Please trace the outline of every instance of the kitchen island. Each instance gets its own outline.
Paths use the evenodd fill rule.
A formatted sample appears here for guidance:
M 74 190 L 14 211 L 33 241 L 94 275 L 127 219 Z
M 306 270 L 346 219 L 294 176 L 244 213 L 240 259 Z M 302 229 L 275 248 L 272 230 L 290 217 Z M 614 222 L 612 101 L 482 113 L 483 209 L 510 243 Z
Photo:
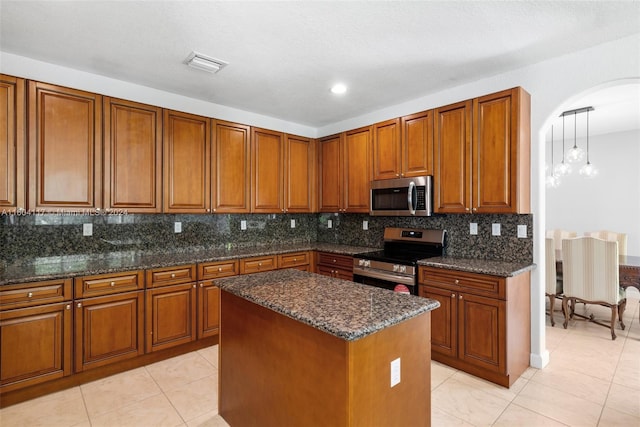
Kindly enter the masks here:
M 221 320 L 219 362 L 219 413 L 232 426 L 260 425 L 265 426 L 299 425 L 304 426 L 429 426 L 431 410 L 430 400 L 430 311 L 440 306 L 437 301 L 295 270 L 281 270 L 216 280 L 216 284 L 221 288 Z

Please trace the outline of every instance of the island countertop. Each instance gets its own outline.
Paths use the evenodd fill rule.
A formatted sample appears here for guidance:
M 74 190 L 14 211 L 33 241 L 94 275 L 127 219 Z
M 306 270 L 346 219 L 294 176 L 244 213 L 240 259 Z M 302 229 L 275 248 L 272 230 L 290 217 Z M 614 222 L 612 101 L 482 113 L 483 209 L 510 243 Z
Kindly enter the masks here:
M 439 307 L 439 302 L 435 300 L 409 295 L 320 275 L 292 269 L 286 269 L 233 277 L 216 280 L 215 284 L 223 290 L 291 318 L 348 341 L 356 340 L 393 325 Z

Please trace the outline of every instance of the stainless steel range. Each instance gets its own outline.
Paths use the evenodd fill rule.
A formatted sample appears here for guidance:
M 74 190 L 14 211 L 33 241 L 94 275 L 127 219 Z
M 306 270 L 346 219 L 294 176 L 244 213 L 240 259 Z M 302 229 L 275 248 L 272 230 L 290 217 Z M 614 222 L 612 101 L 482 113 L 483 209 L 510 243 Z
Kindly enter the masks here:
M 418 295 L 418 289 L 417 283 L 418 269 L 417 262 L 422 259 L 443 255 L 446 231 L 440 230 L 397 228 L 387 227 L 384 232 L 384 249 L 380 251 L 367 252 L 354 255 L 353 273 L 355 282 L 361 283 L 393 290 L 404 289 L 396 287 L 403 284 L 411 294 Z

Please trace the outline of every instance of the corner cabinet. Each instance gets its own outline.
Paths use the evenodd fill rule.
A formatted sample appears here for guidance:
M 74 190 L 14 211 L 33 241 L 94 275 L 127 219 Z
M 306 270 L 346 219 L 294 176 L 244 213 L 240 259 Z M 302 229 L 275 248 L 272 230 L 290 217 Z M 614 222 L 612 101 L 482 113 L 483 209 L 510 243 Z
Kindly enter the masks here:
M 217 120 L 213 120 L 213 131 L 212 142 L 213 148 L 212 211 L 216 213 L 248 213 L 251 209 L 251 159 L 250 126 Z
M 29 116 L 29 209 L 47 211 L 77 211 L 87 214 L 102 208 L 102 96 L 95 94 L 38 82 L 30 81 L 28 86 Z
M 434 211 L 440 213 L 530 213 L 530 95 L 520 87 L 435 109 L 434 140 Z
M 165 110 L 164 115 L 163 154 L 163 182 L 164 200 L 163 211 L 167 213 L 205 213 L 210 212 L 211 191 L 210 178 L 211 169 L 210 122 L 208 118 L 180 112 Z
M 4 209 L 9 208 L 17 210 L 24 210 L 26 206 L 25 193 L 25 157 L 26 149 L 25 145 L 26 131 L 25 125 L 26 109 L 26 103 L 25 80 L 23 79 L 0 74 L 0 169 L 4 171 L 0 179 L 0 208 Z
M 530 273 L 526 272 L 513 277 L 501 277 L 426 267 L 421 267 L 419 271 L 419 296 L 439 300 L 441 307 L 432 312 L 432 334 L 431 339 L 432 359 L 509 388 L 529 366 L 530 348 Z

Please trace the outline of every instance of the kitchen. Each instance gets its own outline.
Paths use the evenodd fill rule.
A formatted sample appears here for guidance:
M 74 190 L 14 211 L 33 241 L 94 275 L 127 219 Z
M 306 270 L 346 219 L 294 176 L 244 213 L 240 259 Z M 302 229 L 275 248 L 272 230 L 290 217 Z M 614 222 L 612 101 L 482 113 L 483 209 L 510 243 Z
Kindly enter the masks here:
M 380 247 L 385 220 L 370 218 L 365 213 L 349 214 L 322 213 L 307 215 L 303 214 L 199 215 L 178 214 L 158 215 L 137 219 L 135 214 L 110 217 L 91 217 L 89 222 L 94 224 L 96 238 L 82 238 L 80 224 L 85 224 L 85 217 L 21 218 L 19 226 L 33 229 L 35 234 L 18 233 L 5 222 L 3 230 L 10 251 L 37 251 L 41 245 L 32 245 L 25 241 L 30 235 L 40 242 L 56 240 L 69 234 L 68 247 L 45 248 L 45 257 L 63 255 L 66 251 L 93 252 L 119 244 L 134 246 L 138 244 L 155 245 L 149 236 L 161 236 L 156 245 L 184 247 L 212 244 L 222 241 L 242 246 L 270 233 L 274 241 L 297 242 L 315 241 L 337 243 L 365 242 L 361 246 Z M 274 122 L 262 116 L 248 122 L 266 128 L 278 128 L 284 131 L 313 137 L 337 133 L 396 117 L 521 85 L 532 94 L 532 129 L 541 130 L 546 119 L 567 97 L 603 82 L 637 74 L 637 57 L 616 52 L 634 52 L 638 38 L 634 36 L 592 47 L 567 56 L 532 65 L 522 70 L 511 71 L 471 83 L 467 83 L 396 108 L 396 113 L 374 113 L 336 125 L 326 125 L 316 134 L 293 124 L 274 126 Z M 184 99 L 121 81 L 113 81 L 69 68 L 59 68 L 11 53 L 3 53 L 2 72 L 131 100 L 132 89 L 140 95 L 134 100 L 212 117 L 232 119 L 232 111 L 222 115 L 210 113 L 209 108 L 197 102 L 184 103 Z M 408 225 L 429 228 L 446 228 L 451 234 L 452 244 L 482 253 L 490 251 L 497 239 L 478 239 L 476 248 L 464 244 L 462 237 L 468 238 L 469 219 L 449 214 L 445 219 L 435 218 L 407 221 Z M 531 232 L 540 233 L 544 230 L 543 215 L 536 215 L 543 203 L 539 181 L 542 152 L 536 141 L 534 132 L 532 146 L 532 196 L 533 214 L 523 219 Z M 532 299 L 531 352 L 532 366 L 543 367 L 548 354 L 545 349 L 544 306 L 541 297 Z M 489 236 L 492 223 L 501 223 L 504 236 L 515 236 L 519 219 L 507 215 L 496 218 L 477 216 L 480 237 Z M 525 240 L 511 239 L 517 243 L 525 246 L 524 255 L 533 257 L 533 262 L 540 265 L 536 234 Z M 557 66 L 576 71 L 571 78 L 556 75 Z M 533 289 L 540 291 L 539 271 L 534 271 L 532 277 Z M 58 222 L 59 227 L 36 223 L 41 220 Z M 599 66 L 593 65 L 591 60 L 594 56 L 602 59 Z M 175 223 L 181 223 L 182 233 L 175 233 Z M 548 81 L 558 81 L 558 87 L 548 87 Z M 369 232 L 362 230 L 364 221 L 368 221 Z M 504 255 L 512 256 L 520 251 L 514 250 Z M 242 230 L 242 221 L 246 221 L 247 230 Z M 108 242 L 98 239 L 101 232 Z M 80 258 L 71 260 L 78 263 L 86 262 Z M 291 219 L 296 221 L 295 229 L 291 227 Z M 585 72 L 585 64 L 589 64 L 589 70 Z M 330 219 L 333 227 L 327 227 Z

